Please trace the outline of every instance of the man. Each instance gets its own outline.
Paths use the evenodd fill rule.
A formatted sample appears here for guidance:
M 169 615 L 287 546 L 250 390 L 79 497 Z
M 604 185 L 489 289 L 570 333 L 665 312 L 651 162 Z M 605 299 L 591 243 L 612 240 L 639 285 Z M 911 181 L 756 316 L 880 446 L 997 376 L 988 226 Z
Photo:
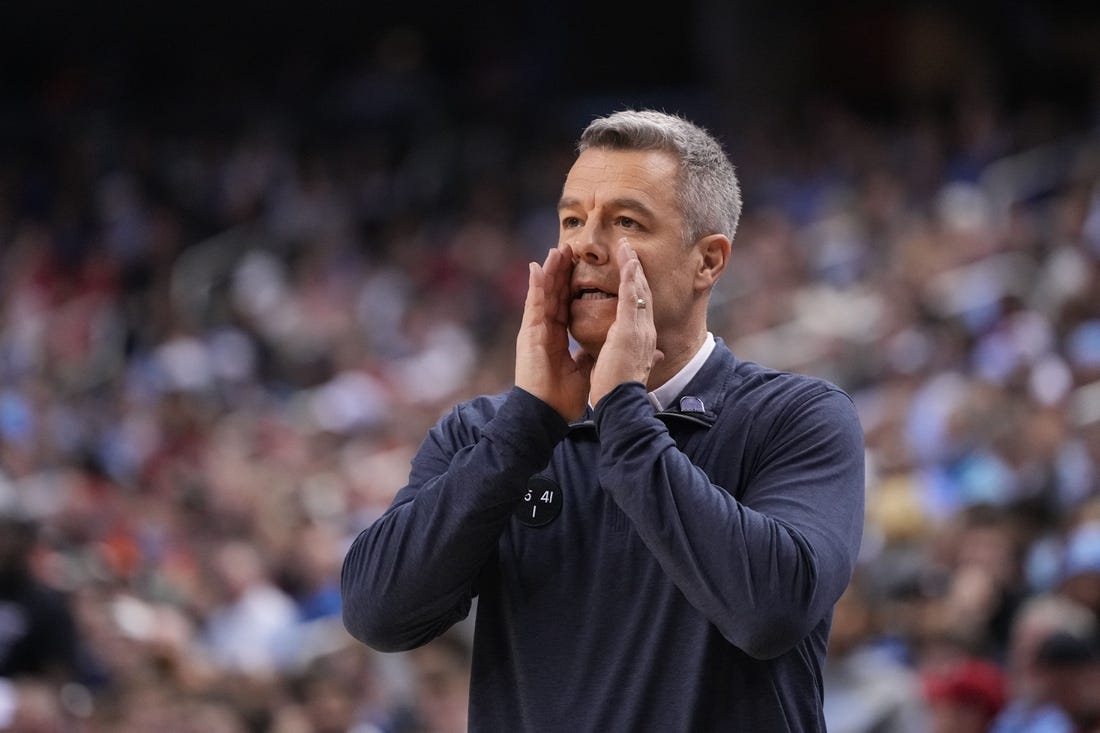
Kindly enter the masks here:
M 1007 664 L 1010 691 L 1009 701 L 988 729 L 994 733 L 1072 733 L 1078 730 L 1092 730 L 1097 727 L 1096 715 L 1100 710 L 1100 685 L 1100 655 L 1096 655 L 1097 621 L 1090 609 L 1063 595 L 1055 593 L 1039 595 L 1029 599 L 1014 616 L 1010 635 Z
M 515 388 L 460 405 L 432 429 L 413 461 L 410 479 L 386 513 L 355 540 L 343 563 L 344 620 L 352 634 L 379 650 L 404 650 L 426 643 L 466 615 L 478 595 L 470 706 L 471 731 L 823 731 L 821 668 L 833 606 L 850 579 L 863 527 L 863 434 L 849 398 L 830 384 L 741 362 L 706 330 L 707 298 L 728 261 L 741 203 L 734 171 L 719 144 L 703 130 L 679 118 L 650 111 L 624 111 L 592 122 L 582 136 L 560 200 L 560 240 L 541 265 L 533 263 L 516 352 Z M 582 349 L 570 354 L 569 332 Z
M 68 597 L 42 580 L 34 570 L 32 556 L 40 539 L 38 522 L 12 500 L 0 499 L 0 563 L 0 679 L 15 681 L 33 680 L 59 686 L 70 681 L 80 673 L 80 638 Z

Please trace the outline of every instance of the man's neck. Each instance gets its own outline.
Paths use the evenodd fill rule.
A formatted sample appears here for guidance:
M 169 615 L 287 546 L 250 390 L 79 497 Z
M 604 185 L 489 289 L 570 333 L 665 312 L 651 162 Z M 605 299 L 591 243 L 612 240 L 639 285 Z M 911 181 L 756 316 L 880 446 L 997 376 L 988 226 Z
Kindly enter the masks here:
M 705 327 L 694 331 L 688 339 L 673 337 L 673 343 L 658 341 L 658 349 L 665 355 L 651 370 L 646 387 L 650 391 L 655 390 L 677 374 L 697 353 L 707 338 L 707 331 Z

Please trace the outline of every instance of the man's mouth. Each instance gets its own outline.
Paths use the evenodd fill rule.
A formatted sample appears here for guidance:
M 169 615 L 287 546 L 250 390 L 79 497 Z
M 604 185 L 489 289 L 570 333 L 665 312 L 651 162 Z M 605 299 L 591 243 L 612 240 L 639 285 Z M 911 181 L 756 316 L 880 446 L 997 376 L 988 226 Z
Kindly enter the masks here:
M 597 300 L 612 299 L 617 297 L 616 295 L 596 288 L 580 288 L 575 292 L 574 299 L 579 300 Z

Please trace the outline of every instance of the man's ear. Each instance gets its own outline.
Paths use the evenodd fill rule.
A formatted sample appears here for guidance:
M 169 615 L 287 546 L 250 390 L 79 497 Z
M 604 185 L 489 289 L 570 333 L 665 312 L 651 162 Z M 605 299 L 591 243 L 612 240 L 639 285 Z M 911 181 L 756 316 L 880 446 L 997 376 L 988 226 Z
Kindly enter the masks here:
M 729 238 L 721 234 L 712 234 L 704 237 L 697 241 L 695 246 L 699 255 L 695 280 L 696 291 L 708 291 L 714 286 L 729 260 L 731 249 L 731 244 Z

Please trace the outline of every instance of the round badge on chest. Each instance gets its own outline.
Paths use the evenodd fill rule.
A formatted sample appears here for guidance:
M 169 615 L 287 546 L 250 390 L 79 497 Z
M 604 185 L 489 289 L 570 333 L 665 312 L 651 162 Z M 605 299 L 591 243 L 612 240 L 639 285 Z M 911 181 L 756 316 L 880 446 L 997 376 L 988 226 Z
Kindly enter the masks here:
M 515 516 L 524 525 L 534 527 L 544 526 L 558 517 L 562 508 L 562 491 L 556 482 L 546 476 L 535 476 L 529 479 L 525 493 L 515 510 Z

